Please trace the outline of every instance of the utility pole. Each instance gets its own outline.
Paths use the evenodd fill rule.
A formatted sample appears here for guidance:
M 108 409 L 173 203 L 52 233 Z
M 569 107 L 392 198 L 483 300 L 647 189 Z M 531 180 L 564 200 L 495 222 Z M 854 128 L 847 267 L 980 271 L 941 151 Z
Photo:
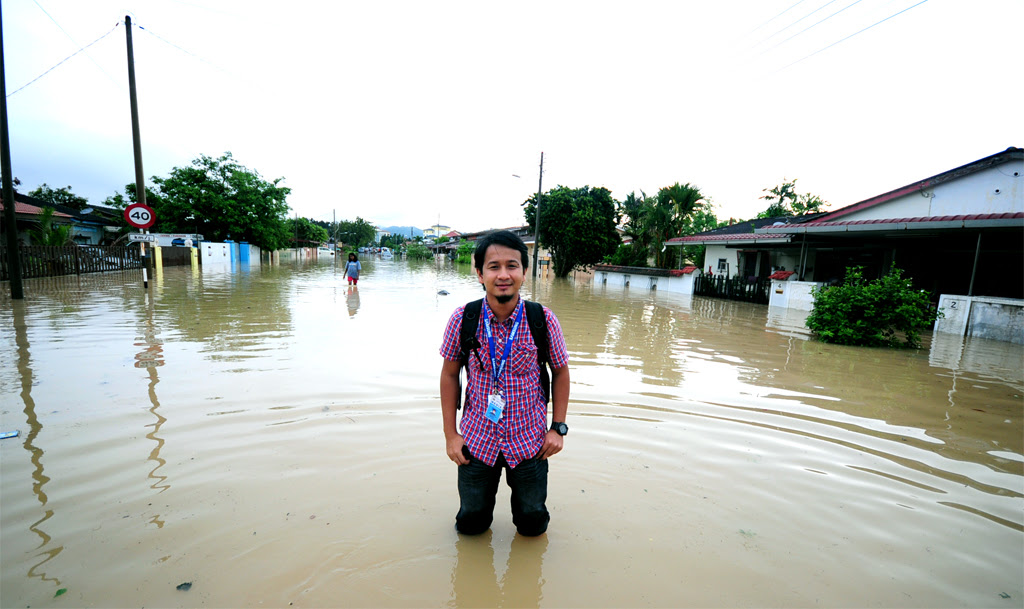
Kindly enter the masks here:
M 537 278 L 537 271 L 539 255 L 540 241 L 540 213 L 542 186 L 543 170 L 543 160 L 544 154 L 542 150 L 540 161 L 540 166 L 537 197 L 535 208 L 535 236 L 534 259 L 533 272 L 532 276 L 534 280 Z
M 136 202 L 142 205 L 147 205 L 145 196 L 144 173 L 142 159 L 137 98 L 131 22 L 130 16 L 125 15 L 128 72 L 134 158 L 136 189 Z M 144 287 L 148 287 L 148 279 L 147 272 L 151 265 L 150 259 L 146 254 L 146 242 L 140 242 L 140 246 L 143 260 L 143 281 Z M 147 232 L 140 228 L 140 233 Z
M 16 220 L 16 216 L 9 139 L 9 132 L 7 112 L 5 74 L 5 65 L 3 51 L 2 16 L 0 16 L 0 90 L 0 138 L 0 165 L 2 165 L 2 197 L 4 205 L 4 221 L 6 225 L 7 259 L 7 267 L 11 290 L 11 300 L 20 300 L 24 298 L 22 279 L 22 270 Z

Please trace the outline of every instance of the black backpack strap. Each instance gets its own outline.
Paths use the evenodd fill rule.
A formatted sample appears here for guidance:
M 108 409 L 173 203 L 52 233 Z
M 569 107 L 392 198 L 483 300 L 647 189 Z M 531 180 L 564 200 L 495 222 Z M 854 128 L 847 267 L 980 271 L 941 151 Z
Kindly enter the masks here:
M 462 400 L 461 377 L 461 368 L 468 367 L 470 353 L 481 346 L 476 336 L 483 302 L 483 298 L 466 304 L 464 309 L 459 332 L 460 362 L 460 380 L 456 403 L 457 409 L 461 407 Z
M 546 405 L 550 400 L 550 377 L 548 369 L 550 362 L 550 352 L 547 322 L 543 307 L 539 302 L 525 301 L 526 316 L 533 340 L 538 352 L 538 365 L 540 369 L 540 379 Z

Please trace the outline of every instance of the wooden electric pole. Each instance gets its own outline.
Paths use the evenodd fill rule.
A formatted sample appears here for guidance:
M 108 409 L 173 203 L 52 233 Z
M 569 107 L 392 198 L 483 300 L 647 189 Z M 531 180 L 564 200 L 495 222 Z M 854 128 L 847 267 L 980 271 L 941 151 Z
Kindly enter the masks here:
M 6 227 L 7 270 L 11 288 L 11 299 L 19 300 L 24 298 L 22 279 L 22 270 L 16 220 L 16 215 L 9 141 L 9 133 L 6 98 L 5 69 L 3 50 L 2 15 L 0 15 L 0 165 L 2 165 L 2 198 L 4 205 L 4 220 Z

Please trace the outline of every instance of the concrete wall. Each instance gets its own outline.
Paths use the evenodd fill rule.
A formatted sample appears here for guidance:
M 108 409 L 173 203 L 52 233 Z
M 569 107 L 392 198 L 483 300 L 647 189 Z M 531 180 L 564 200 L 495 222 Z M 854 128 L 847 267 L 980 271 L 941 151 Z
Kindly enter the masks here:
M 688 295 L 692 295 L 694 291 L 694 282 L 699 272 L 695 272 L 677 277 L 669 276 L 654 276 L 631 273 L 627 271 L 622 272 L 602 270 L 595 270 L 593 284 L 619 288 L 629 288 L 633 290 L 657 290 L 663 292 L 669 292 Z
M 1024 345 L 1024 300 L 983 297 L 974 297 L 944 294 L 940 296 L 939 309 L 943 315 L 934 325 L 934 332 L 990 339 Z
M 803 282 L 790 279 L 791 280 L 772 280 L 769 292 L 769 307 L 802 311 L 809 311 L 813 309 L 813 297 L 811 293 L 812 288 L 823 284 L 816 282 Z
M 201 243 L 200 250 L 201 260 L 204 267 L 211 265 L 230 265 L 231 259 L 231 253 L 230 244 L 205 241 Z

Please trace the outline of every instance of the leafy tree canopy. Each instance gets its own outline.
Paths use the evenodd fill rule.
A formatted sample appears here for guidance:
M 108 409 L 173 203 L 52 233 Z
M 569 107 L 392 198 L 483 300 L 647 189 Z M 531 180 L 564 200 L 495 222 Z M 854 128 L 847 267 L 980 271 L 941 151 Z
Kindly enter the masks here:
M 71 186 L 54 189 L 44 183 L 27 194 L 29 196 L 39 199 L 50 205 L 60 205 L 80 211 L 86 207 L 88 202 L 86 198 L 76 195 L 71 192 Z
M 376 234 L 376 227 L 368 222 L 357 216 L 356 221 L 339 221 L 337 231 L 337 241 L 348 244 L 354 244 L 358 247 L 372 245 Z
M 586 186 L 575 189 L 559 186 L 554 189 L 542 194 L 540 201 L 540 243 L 551 251 L 555 277 L 565 277 L 575 269 L 584 268 L 600 262 L 607 256 L 615 252 L 620 242 L 616 227 L 619 217 L 617 202 L 612 198 L 610 191 L 603 187 L 593 188 Z M 537 195 L 533 194 L 523 205 L 527 223 L 536 232 Z
M 201 233 L 206 240 L 221 241 L 228 239 L 246 241 L 266 250 L 274 250 L 289 247 L 294 237 L 286 223 L 288 208 L 286 199 L 291 189 L 280 185 L 284 178 L 267 181 L 257 172 L 238 163 L 229 152 L 218 158 L 203 155 L 192 161 L 191 166 L 173 168 L 167 177 L 151 177 L 155 188 L 146 187 L 146 204 L 155 210 L 156 222 L 152 230 L 158 232 Z M 136 185 L 132 183 L 125 186 L 125 195 L 118 193 L 106 199 L 105 204 L 121 208 L 137 200 Z
M 327 229 L 318 225 L 308 218 L 293 218 L 287 220 L 287 227 L 293 243 L 297 242 L 301 247 L 312 247 L 320 244 L 325 243 L 329 240 L 329 235 Z
M 808 193 L 797 193 L 796 186 L 797 179 L 789 180 L 784 179 L 783 183 L 772 188 L 762 189 L 766 194 L 759 198 L 769 201 L 769 207 L 756 216 L 760 219 L 778 217 L 796 216 L 820 212 L 830 204 L 818 196 Z

